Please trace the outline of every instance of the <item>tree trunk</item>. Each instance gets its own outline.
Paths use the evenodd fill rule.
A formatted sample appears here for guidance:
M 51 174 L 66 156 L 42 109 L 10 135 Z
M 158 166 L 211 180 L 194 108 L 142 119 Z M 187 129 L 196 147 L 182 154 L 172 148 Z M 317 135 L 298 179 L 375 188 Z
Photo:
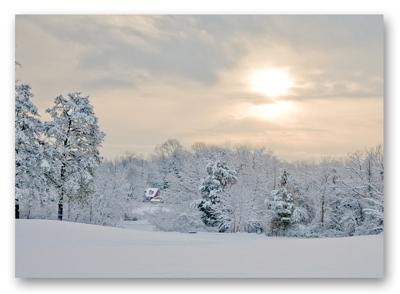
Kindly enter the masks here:
M 328 177 L 325 177 L 325 179 L 324 184 L 323 182 L 324 187 L 321 198 L 321 217 L 320 221 L 323 228 L 324 225 L 325 209 L 325 198 L 327 193 L 327 189 Z
M 325 195 L 322 196 L 321 207 L 321 222 L 322 226 L 324 225 L 324 221 L 325 207 Z
M 368 191 L 369 197 L 373 198 L 372 185 L 372 171 L 371 162 L 371 158 L 369 155 L 368 159 L 367 174 L 368 187 Z
M 93 207 L 92 202 L 90 199 L 90 203 L 89 218 L 89 223 L 92 223 L 93 213 Z
M 65 191 L 64 192 L 65 178 L 65 163 L 63 162 L 62 164 L 60 177 L 61 179 L 61 192 L 59 200 L 58 209 L 58 220 L 62 221 L 63 219 L 63 207 Z
M 58 205 L 58 220 L 62 221 L 63 219 L 63 201 L 65 193 L 64 188 L 66 177 L 66 154 L 64 153 L 62 157 L 63 158 L 60 175 L 61 183 L 61 193 Z M 69 134 L 71 129 L 72 122 L 70 118 L 69 118 L 67 134 L 65 139 L 63 143 L 64 147 L 66 147 L 68 143 Z
M 68 202 L 67 200 L 68 204 L 67 215 L 67 220 L 71 220 L 71 204 L 70 197 L 68 197 Z
M 15 205 L 15 218 L 18 219 L 19 219 L 20 215 L 19 210 L 19 205 L 17 202 Z
M 63 219 L 63 196 L 61 196 L 58 204 L 58 220 L 62 221 Z

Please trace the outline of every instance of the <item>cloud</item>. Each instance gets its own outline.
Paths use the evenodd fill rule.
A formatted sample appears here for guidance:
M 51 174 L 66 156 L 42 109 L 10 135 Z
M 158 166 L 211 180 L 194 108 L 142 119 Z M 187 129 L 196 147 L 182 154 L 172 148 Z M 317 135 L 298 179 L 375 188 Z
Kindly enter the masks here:
M 154 75 L 176 75 L 182 78 L 204 83 L 212 83 L 216 81 L 219 69 L 228 67 L 233 65 L 242 52 L 240 47 L 232 47 L 228 35 L 220 33 L 216 34 L 201 27 L 201 23 L 207 22 L 205 18 L 187 17 L 140 17 L 135 21 L 136 17 L 122 16 L 118 17 L 98 16 L 85 17 L 77 16 L 27 16 L 24 20 L 45 30 L 55 38 L 66 42 L 68 46 L 78 46 L 82 48 L 79 58 L 79 70 L 86 71 L 107 71 L 112 75 L 118 72 L 123 73 L 138 70 L 145 70 Z M 215 28 L 217 24 L 210 29 Z
M 23 16 L 16 17 L 16 58 L 24 66 L 17 69 L 17 78 L 32 84 L 39 110 L 49 107 L 56 95 L 70 91 L 79 91 L 90 95 L 101 125 L 108 134 L 103 152 L 109 158 L 127 151 L 151 152 L 154 146 L 171 137 L 179 139 L 188 145 L 199 140 L 220 142 L 226 139 L 233 141 L 267 145 L 286 155 L 295 154 L 338 154 L 383 141 L 383 36 L 383 16 L 288 16 L 240 15 L 133 16 Z M 270 67 L 285 68 L 296 82 L 289 95 L 275 99 L 289 100 L 306 111 L 287 114 L 287 119 L 274 122 L 236 115 L 244 107 L 272 104 L 274 100 L 249 91 L 248 76 L 255 70 Z
M 330 97 L 343 95 L 360 97 L 382 95 L 383 81 L 378 79 L 383 76 L 383 25 L 381 16 L 255 16 L 19 16 L 18 21 L 24 21 L 27 25 L 38 26 L 54 38 L 65 43 L 66 49 L 79 47 L 77 70 L 83 73 L 88 72 L 102 73 L 101 81 L 107 78 L 115 81 L 117 76 L 124 81 L 130 75 L 130 82 L 112 83 L 113 86 L 133 86 L 138 76 L 131 73 L 137 71 L 144 71 L 152 78 L 176 76 L 182 79 L 206 84 L 214 84 L 218 82 L 220 71 L 231 70 L 241 62 L 242 57 L 247 54 L 267 65 L 276 66 L 285 66 L 288 62 L 295 73 L 308 82 L 308 87 L 297 88 L 300 97 L 315 97 L 315 93 Z M 314 74 L 319 69 L 321 74 Z

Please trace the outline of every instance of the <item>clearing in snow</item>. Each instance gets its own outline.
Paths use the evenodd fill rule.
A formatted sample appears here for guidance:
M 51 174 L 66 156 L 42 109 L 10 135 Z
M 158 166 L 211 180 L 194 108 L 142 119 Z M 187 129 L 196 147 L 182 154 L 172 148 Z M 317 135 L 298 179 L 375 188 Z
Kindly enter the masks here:
M 16 220 L 16 276 L 23 278 L 99 278 L 108 277 L 145 278 L 188 277 L 202 278 L 281 277 L 292 277 L 296 278 L 311 277 L 378 278 L 383 276 L 384 268 L 383 244 L 384 235 L 376 235 L 339 238 L 309 239 L 268 237 L 261 235 L 242 233 L 231 234 L 209 233 L 186 234 L 182 233 L 134 230 L 75 223 L 45 220 Z

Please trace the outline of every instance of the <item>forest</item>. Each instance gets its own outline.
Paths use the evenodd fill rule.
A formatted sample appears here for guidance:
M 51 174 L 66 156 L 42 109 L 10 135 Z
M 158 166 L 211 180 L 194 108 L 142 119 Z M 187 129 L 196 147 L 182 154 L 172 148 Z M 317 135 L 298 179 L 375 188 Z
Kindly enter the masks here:
M 145 220 L 161 231 L 192 232 L 203 231 L 226 233 L 248 232 L 253 233 L 264 233 L 268 236 L 279 236 L 312 238 L 378 234 L 384 231 L 384 146 L 376 146 L 338 158 L 325 158 L 313 161 L 286 161 L 277 157 L 268 147 L 258 147 L 247 145 L 212 145 L 199 142 L 185 148 L 177 139 L 171 139 L 159 144 L 150 155 L 128 153 L 113 160 L 104 160 L 99 153 L 106 134 L 100 129 L 89 97 L 76 93 L 56 97 L 53 106 L 46 111 L 51 119 L 44 121 L 32 101 L 33 94 L 30 85 L 17 82 L 16 86 L 15 119 L 15 154 L 16 158 L 15 207 L 16 218 L 52 219 L 109 226 L 119 226 L 125 220 Z M 161 192 L 163 203 L 144 202 L 144 191 L 148 188 L 157 188 Z

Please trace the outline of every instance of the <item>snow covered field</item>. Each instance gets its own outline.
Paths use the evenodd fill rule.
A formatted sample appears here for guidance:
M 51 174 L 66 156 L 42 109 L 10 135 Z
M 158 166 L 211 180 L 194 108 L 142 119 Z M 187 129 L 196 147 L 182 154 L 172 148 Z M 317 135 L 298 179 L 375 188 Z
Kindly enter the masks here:
M 237 277 L 382 277 L 384 269 L 384 254 L 383 235 L 325 239 L 302 239 L 268 238 L 263 235 L 259 235 L 243 233 L 233 234 L 203 233 L 191 234 L 125 229 L 47 220 L 16 220 L 16 276 L 27 278 L 35 277 L 46 278 L 68 277 L 75 278 L 104 277 L 151 277 L 155 278 L 176 277 L 197 277 L 212 278 Z

